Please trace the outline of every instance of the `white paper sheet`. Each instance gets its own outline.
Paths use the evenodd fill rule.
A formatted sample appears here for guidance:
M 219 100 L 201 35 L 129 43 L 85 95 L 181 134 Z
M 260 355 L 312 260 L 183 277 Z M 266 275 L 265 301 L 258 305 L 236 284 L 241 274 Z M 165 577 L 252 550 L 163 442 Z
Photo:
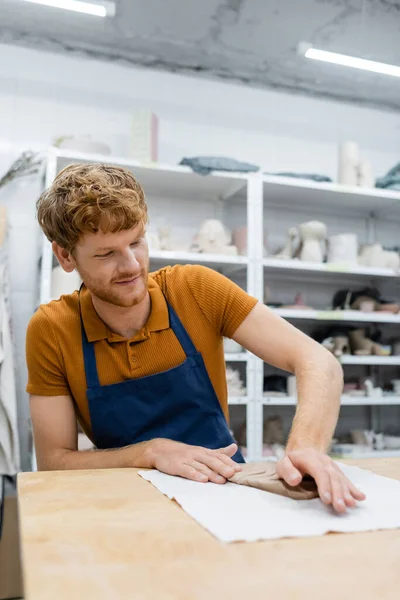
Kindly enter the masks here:
M 359 468 L 339 465 L 347 477 L 367 495 L 367 499 L 344 514 L 336 514 L 332 508 L 325 505 L 318 499 L 297 501 L 252 488 L 231 483 L 220 485 L 209 483 L 199 483 L 168 475 L 155 471 L 140 471 L 140 475 L 171 499 L 175 499 L 184 510 L 209 532 L 223 542 L 251 541 L 289 537 L 301 537 L 316 536 L 331 532 L 350 532 L 400 528 L 400 482 L 370 472 Z

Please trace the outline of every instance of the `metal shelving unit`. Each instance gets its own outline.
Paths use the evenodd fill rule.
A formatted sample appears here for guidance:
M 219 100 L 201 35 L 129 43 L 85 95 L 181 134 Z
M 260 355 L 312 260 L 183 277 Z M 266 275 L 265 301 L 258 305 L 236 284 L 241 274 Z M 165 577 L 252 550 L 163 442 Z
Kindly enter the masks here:
M 264 257 L 264 220 L 271 210 L 285 210 L 289 216 L 295 210 L 301 210 L 314 218 L 314 213 L 335 214 L 347 219 L 364 219 L 368 227 L 368 242 L 376 240 L 376 220 L 383 215 L 391 221 L 400 221 L 400 193 L 386 190 L 354 188 L 335 184 L 321 184 L 310 181 L 257 174 L 215 173 L 206 177 L 197 175 L 185 167 L 157 164 L 145 165 L 125 158 L 82 154 L 54 149 L 49 150 L 45 186 L 49 186 L 58 172 L 72 162 L 104 162 L 126 167 L 132 171 L 144 188 L 151 213 L 153 199 L 163 199 L 157 206 L 157 212 L 165 210 L 172 220 L 176 218 L 170 213 L 175 201 L 180 207 L 178 218 L 188 218 L 193 210 L 199 220 L 203 209 L 208 211 L 204 218 L 211 217 L 232 219 L 235 211 L 241 210 L 247 221 L 248 233 L 248 256 L 232 256 L 197 254 L 186 252 L 151 252 L 150 261 L 151 269 L 157 269 L 168 264 L 193 263 L 206 265 L 234 278 L 243 278 L 247 292 L 263 303 L 265 278 L 276 275 L 282 282 L 313 281 L 317 285 L 327 281 L 341 285 L 343 280 L 358 285 L 368 282 L 396 282 L 399 274 L 389 269 L 374 269 L 337 264 L 321 264 L 305 263 L 298 260 L 285 261 Z M 296 398 L 263 397 L 264 363 L 251 353 L 225 354 L 226 363 L 245 363 L 247 397 L 229 398 L 229 405 L 244 405 L 246 409 L 248 446 L 247 455 L 250 460 L 262 459 L 264 406 L 295 406 Z M 384 313 L 360 313 L 356 311 L 334 311 L 290 309 L 273 309 L 275 313 L 286 319 L 305 325 L 330 322 L 400 325 L 400 316 Z M 43 304 L 50 299 L 52 256 L 50 244 L 44 239 L 40 300 Z M 400 404 L 400 398 L 389 396 L 377 398 L 342 396 L 343 406 L 370 406 L 374 408 Z M 341 358 L 343 365 L 374 367 L 400 365 L 400 357 L 345 357 Z

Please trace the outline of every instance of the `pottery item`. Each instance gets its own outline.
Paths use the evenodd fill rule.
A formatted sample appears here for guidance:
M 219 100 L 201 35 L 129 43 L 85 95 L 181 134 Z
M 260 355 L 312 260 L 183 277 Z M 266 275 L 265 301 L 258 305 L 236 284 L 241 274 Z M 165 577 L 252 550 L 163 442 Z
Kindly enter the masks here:
M 358 258 L 358 264 L 362 266 L 381 268 L 390 268 L 396 270 L 398 270 L 400 266 L 400 257 L 398 253 L 394 251 L 387 251 L 383 249 L 381 244 L 377 243 L 376 244 L 361 246 Z
M 360 159 L 359 152 L 359 147 L 357 143 L 350 141 L 346 141 L 339 146 L 339 159 L 338 182 L 341 184 L 353 186 L 358 185 L 358 172 Z
M 285 441 L 284 431 L 282 417 L 278 415 L 274 415 L 265 419 L 263 426 L 263 442 L 270 445 L 275 444 L 279 444 L 283 445 Z
M 247 226 L 242 226 L 242 227 L 234 229 L 232 233 L 232 242 L 237 249 L 239 255 L 247 255 L 247 236 L 248 230 Z
M 357 184 L 361 187 L 365 187 L 374 188 L 375 186 L 375 179 L 373 174 L 372 167 L 371 163 L 366 159 L 362 159 L 358 165 L 358 180 Z
M 357 329 L 349 332 L 350 346 L 353 354 L 358 356 L 373 355 L 382 356 L 386 356 L 390 355 L 391 346 L 386 346 L 373 341 L 365 336 L 365 329 Z
M 328 237 L 328 263 L 346 263 L 357 264 L 358 260 L 358 238 L 356 234 L 350 233 L 345 234 L 340 234 Z
M 365 388 L 367 397 L 382 397 L 383 393 L 382 388 L 378 387 L 375 388 L 372 381 L 368 379 L 364 381 L 364 384 Z
M 388 449 L 392 449 L 395 450 L 400 449 L 400 436 L 383 435 L 383 442 L 384 448 Z
M 191 248 L 191 251 L 201 252 L 205 253 L 222 254 L 237 255 L 237 248 L 230 244 L 231 237 L 227 232 L 222 222 L 216 219 L 206 219 L 203 223 L 195 239 L 195 241 Z
M 233 397 L 241 396 L 245 396 L 247 392 L 246 388 L 244 386 L 240 376 L 240 372 L 229 367 L 226 367 L 226 376 L 228 392 L 228 396 Z
M 282 250 L 273 257 L 275 258 L 285 260 L 289 260 L 294 258 L 295 252 L 295 248 L 296 246 L 295 241 L 298 236 L 298 230 L 294 227 L 288 228 L 286 243 Z
M 400 396 L 400 379 L 395 379 L 391 381 L 391 383 L 393 387 L 394 393 L 399 396 Z
M 235 340 L 228 338 L 224 338 L 223 342 L 224 348 L 224 352 L 228 354 L 239 353 L 241 353 L 243 350 L 242 346 L 235 341 Z
M 51 297 L 54 299 L 59 299 L 62 295 L 71 294 L 75 291 L 79 289 L 81 284 L 81 279 L 79 273 L 75 269 L 72 273 L 67 273 L 61 266 L 57 266 L 52 270 L 51 277 Z
M 338 335 L 336 336 L 330 337 L 326 339 L 322 342 L 322 345 L 331 352 L 334 356 L 338 358 L 345 354 L 350 354 L 350 349 L 349 338 L 344 335 Z
M 324 248 L 327 232 L 327 228 L 324 223 L 317 221 L 309 221 L 298 226 L 301 238 L 300 260 L 309 262 L 322 263 L 324 259 Z

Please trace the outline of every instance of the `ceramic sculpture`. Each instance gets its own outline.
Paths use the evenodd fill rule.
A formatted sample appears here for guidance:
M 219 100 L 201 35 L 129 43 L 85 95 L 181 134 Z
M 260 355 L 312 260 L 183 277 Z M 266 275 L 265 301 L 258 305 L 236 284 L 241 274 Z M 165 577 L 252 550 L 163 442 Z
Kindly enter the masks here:
M 340 184 L 355 186 L 358 184 L 358 170 L 360 158 L 359 157 L 359 147 L 357 143 L 349 141 L 342 143 L 339 149 L 339 165 L 338 180 Z
M 226 376 L 228 392 L 228 396 L 234 397 L 241 396 L 245 396 L 247 392 L 244 386 L 240 376 L 240 371 L 232 369 L 229 366 L 226 370 Z
M 205 253 L 220 254 L 237 255 L 237 248 L 230 243 L 230 237 L 221 221 L 214 219 L 209 219 L 204 221 L 191 247 L 191 251 Z
M 298 226 L 301 238 L 301 245 L 299 258 L 303 261 L 318 263 L 322 263 L 324 259 L 324 247 L 327 234 L 327 228 L 324 223 L 317 221 L 309 221 Z
M 298 235 L 298 231 L 294 226 L 288 229 L 287 235 L 287 239 L 284 247 L 279 253 L 274 256 L 274 258 L 285 260 L 289 260 L 293 258 L 295 253 L 295 241 Z
M 362 266 L 381 268 L 390 268 L 396 270 L 400 269 L 400 257 L 398 253 L 394 251 L 387 251 L 383 249 L 381 244 L 377 243 L 375 244 L 362 246 L 359 253 L 358 260 L 358 264 Z

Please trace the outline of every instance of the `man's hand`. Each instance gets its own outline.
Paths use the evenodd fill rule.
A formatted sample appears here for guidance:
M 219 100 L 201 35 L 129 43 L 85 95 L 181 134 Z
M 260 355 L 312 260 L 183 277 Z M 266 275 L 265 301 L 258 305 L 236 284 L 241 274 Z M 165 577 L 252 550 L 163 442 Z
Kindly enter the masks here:
M 336 511 L 342 513 L 346 512 L 347 507 L 354 507 L 357 501 L 365 500 L 365 495 L 354 486 L 347 478 L 336 464 L 326 455 L 312 448 L 304 448 L 306 449 L 293 450 L 289 451 L 284 458 L 277 463 L 277 473 L 281 479 L 284 479 L 288 485 L 295 486 L 299 484 L 306 473 L 315 479 L 320 497 L 325 504 L 332 504 Z
M 197 446 L 193 446 L 166 439 L 156 439 L 150 442 L 150 459 L 151 467 L 155 468 L 162 472 L 172 475 L 180 476 L 184 478 L 200 482 L 211 482 L 219 484 L 224 483 L 237 472 L 241 470 L 240 466 L 230 458 L 237 452 L 238 448 L 236 444 L 231 444 L 230 446 L 216 450 L 211 450 Z

